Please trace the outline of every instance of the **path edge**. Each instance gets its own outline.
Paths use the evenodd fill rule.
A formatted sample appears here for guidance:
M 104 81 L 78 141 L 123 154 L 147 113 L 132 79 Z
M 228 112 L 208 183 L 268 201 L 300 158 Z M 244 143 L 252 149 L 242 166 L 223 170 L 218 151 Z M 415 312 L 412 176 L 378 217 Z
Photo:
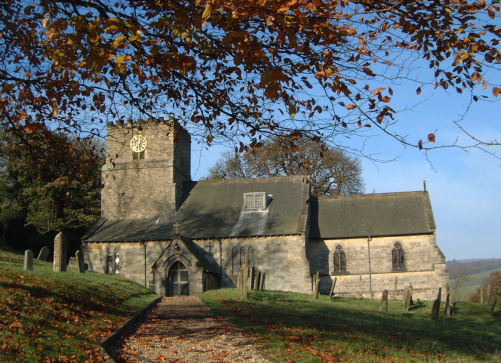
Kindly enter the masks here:
M 108 352 L 109 346 L 126 330 L 131 326 L 136 323 L 139 319 L 146 315 L 146 313 L 154 307 L 163 297 L 160 296 L 151 302 L 139 312 L 130 318 L 110 335 L 99 342 L 100 351 L 104 358 L 105 362 L 115 362 Z

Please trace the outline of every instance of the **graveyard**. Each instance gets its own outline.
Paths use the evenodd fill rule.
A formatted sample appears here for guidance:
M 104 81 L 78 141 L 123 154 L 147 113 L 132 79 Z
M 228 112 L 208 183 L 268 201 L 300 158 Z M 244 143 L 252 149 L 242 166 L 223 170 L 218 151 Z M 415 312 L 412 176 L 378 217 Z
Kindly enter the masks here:
M 114 331 L 128 319 L 142 309 L 157 297 L 148 290 L 134 282 L 123 278 L 96 273 L 80 273 L 77 266 L 70 265 L 65 272 L 53 272 L 54 264 L 50 261 L 31 259 L 31 266 L 24 266 L 25 254 L 15 253 L 0 249 L 0 362 L 35 361 L 42 361 L 46 359 L 56 361 L 102 361 L 100 342 Z
M 277 361 L 298 362 L 320 362 L 357 361 L 369 362 L 414 361 L 420 362 L 433 361 L 499 361 L 501 357 L 501 312 L 498 306 L 492 315 L 490 304 L 455 303 L 451 317 L 444 317 L 445 302 L 442 298 L 439 320 L 431 320 L 433 302 L 414 301 L 407 313 L 401 300 L 388 300 L 388 312 L 381 311 L 381 302 L 376 300 L 349 298 L 331 298 L 326 295 L 320 295 L 317 301 L 313 295 L 259 290 L 248 291 L 248 299 L 243 301 L 237 289 L 222 289 L 205 292 L 201 297 L 210 306 L 242 327 L 253 337 L 268 356 Z
M 239 289 L 209 290 L 199 297 L 218 313 L 229 318 L 245 332 L 267 356 L 276 361 L 316 362 L 353 361 L 496 361 L 501 359 L 501 307 L 488 304 L 457 302 L 447 310 L 445 293 L 442 293 L 441 303 L 413 300 L 411 288 L 403 299 L 394 299 L 391 291 L 384 294 L 385 300 L 338 297 L 331 291 L 333 296 L 270 291 L 266 291 L 258 284 L 253 288 Z M 46 359 L 57 361 L 103 361 L 101 343 L 126 321 L 158 297 L 149 290 L 131 281 L 117 276 L 81 271 L 78 262 L 70 260 L 68 266 L 61 265 L 56 253 L 55 261 L 44 261 L 44 251 L 34 257 L 31 251 L 16 253 L 0 249 L 0 361 L 42 361 Z

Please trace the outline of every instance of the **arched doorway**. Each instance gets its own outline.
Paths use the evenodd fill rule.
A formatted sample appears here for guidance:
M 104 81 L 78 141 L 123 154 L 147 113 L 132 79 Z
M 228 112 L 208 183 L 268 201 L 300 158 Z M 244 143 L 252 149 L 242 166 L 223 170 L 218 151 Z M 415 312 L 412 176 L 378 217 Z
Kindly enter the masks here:
M 185 265 L 177 260 L 171 267 L 169 271 L 168 280 L 168 296 L 172 296 L 189 295 L 189 290 L 188 271 Z

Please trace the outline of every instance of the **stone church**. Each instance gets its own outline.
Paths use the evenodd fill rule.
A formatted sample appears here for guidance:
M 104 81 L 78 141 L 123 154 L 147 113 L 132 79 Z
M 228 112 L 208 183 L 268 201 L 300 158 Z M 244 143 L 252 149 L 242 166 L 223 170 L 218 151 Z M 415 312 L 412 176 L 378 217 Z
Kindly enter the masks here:
M 385 288 L 398 296 L 412 282 L 415 298 L 432 300 L 440 287 L 444 288 L 448 282 L 445 258 L 436 243 L 436 228 L 428 191 L 324 197 L 311 197 L 309 184 L 303 176 L 278 177 L 258 179 L 214 180 L 192 181 L 190 174 L 190 135 L 177 122 L 151 121 L 143 124 L 108 125 L 106 164 L 102 168 L 103 189 L 101 199 L 102 219 L 82 239 L 82 252 L 91 271 L 121 275 L 153 289 L 160 295 L 198 294 L 208 289 L 236 286 L 237 277 L 248 250 L 251 265 L 265 273 L 265 289 L 308 293 L 312 291 L 312 275 L 319 271 L 321 278 L 320 292 L 328 294 L 332 279 L 337 278 L 336 295 L 378 298 Z

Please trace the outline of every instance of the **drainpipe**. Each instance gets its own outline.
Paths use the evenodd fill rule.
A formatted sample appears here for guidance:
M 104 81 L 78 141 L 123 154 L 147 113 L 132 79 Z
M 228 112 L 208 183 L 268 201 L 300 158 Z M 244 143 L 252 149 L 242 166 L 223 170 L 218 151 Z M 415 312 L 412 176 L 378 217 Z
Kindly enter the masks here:
M 369 272 L 369 277 L 370 289 L 371 299 L 373 299 L 372 280 L 371 260 L 370 249 L 370 242 L 372 239 L 373 238 L 369 235 L 367 239 L 368 253 Z
M 147 281 L 147 257 L 146 248 L 146 244 L 143 240 L 142 242 L 139 242 L 143 245 L 144 249 L 144 285 L 147 289 L 148 288 Z

